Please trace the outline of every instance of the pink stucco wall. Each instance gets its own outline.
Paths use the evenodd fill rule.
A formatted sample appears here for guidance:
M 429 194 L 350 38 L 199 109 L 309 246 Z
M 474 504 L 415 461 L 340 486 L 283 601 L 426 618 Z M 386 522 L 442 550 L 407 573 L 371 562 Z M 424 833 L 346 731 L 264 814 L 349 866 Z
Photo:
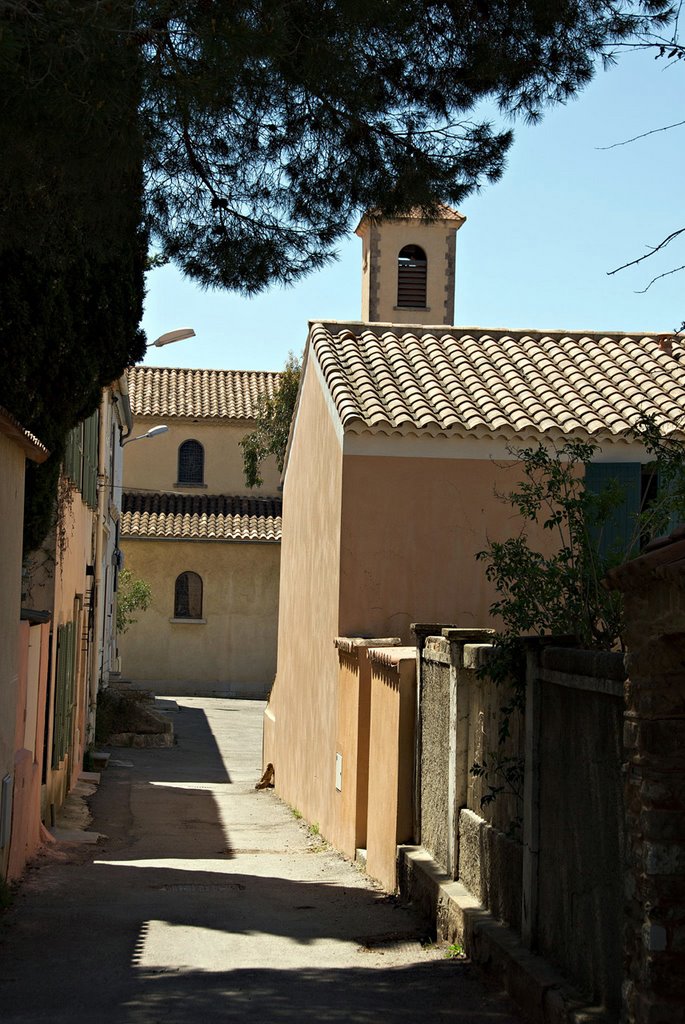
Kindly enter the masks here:
M 40 844 L 41 806 L 41 777 L 44 752 L 44 736 L 50 624 L 32 625 L 23 620 L 20 624 L 19 647 L 19 684 L 16 721 L 12 826 L 8 872 L 8 880 L 20 878 L 27 863 L 38 851 Z M 34 653 L 29 657 L 30 645 Z

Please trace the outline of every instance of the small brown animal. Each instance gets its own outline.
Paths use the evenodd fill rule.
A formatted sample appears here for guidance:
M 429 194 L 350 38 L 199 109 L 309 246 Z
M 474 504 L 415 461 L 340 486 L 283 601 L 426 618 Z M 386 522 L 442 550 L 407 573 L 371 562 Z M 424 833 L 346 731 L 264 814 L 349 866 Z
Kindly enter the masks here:
M 258 790 L 274 787 L 274 777 L 275 775 L 273 763 L 268 763 L 264 772 L 259 782 L 255 785 L 255 789 Z

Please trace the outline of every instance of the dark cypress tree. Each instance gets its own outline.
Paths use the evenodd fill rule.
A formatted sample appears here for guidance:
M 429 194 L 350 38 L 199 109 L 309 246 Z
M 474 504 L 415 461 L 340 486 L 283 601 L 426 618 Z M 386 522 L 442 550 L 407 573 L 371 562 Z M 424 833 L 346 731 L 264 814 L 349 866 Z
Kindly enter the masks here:
M 94 409 L 101 389 L 144 353 L 140 327 L 147 239 L 152 237 L 160 261 L 171 259 L 203 285 L 256 292 L 272 283 L 288 284 L 334 257 L 335 243 L 367 208 L 390 216 L 418 207 L 429 217 L 440 202 L 460 203 L 479 185 L 502 175 L 512 129 L 478 117 L 483 100 L 503 116 L 539 117 L 546 104 L 568 100 L 590 80 L 597 61 L 612 45 L 658 28 L 670 20 L 667 0 L 267 0 L 0 0 L 0 352 L 0 404 L 4 404 L 55 453 L 35 477 L 54 476 L 67 430 Z M 30 483 L 31 547 L 45 524 L 45 515 Z

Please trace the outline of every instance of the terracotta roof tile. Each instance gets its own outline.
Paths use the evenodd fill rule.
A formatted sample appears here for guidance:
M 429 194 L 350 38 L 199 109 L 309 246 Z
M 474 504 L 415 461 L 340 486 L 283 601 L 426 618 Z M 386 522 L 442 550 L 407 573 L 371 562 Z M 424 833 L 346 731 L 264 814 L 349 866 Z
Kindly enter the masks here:
M 435 210 L 434 219 L 438 221 L 454 221 L 462 223 L 466 220 L 465 216 L 455 209 L 445 204 L 438 204 Z M 388 220 L 396 221 L 409 220 L 423 220 L 423 211 L 418 207 L 414 207 L 404 214 L 396 214 L 392 218 L 388 217 Z M 367 219 L 376 220 L 383 220 L 377 208 L 365 212 L 356 229 L 357 233 L 361 226 Z
M 37 463 L 42 463 L 47 459 L 50 453 L 43 443 L 32 433 L 21 425 L 14 415 L 0 405 L 0 432 L 14 439 L 24 450 L 28 458 Z
M 344 429 L 352 431 L 515 438 L 570 435 L 618 438 L 625 434 L 643 414 L 654 414 L 666 432 L 685 427 L 685 344 L 674 338 L 671 355 L 662 349 L 656 337 L 553 332 L 535 334 L 477 329 L 320 322 L 311 324 L 310 340 Z
M 277 372 L 186 369 L 143 366 L 137 366 L 126 371 L 132 412 L 134 416 L 212 418 L 253 419 L 257 412 L 259 400 L 263 397 L 273 397 L 281 375 Z
M 123 538 L 186 540 L 281 542 L 281 498 L 248 496 L 194 495 L 130 491 L 123 493 L 121 531 Z

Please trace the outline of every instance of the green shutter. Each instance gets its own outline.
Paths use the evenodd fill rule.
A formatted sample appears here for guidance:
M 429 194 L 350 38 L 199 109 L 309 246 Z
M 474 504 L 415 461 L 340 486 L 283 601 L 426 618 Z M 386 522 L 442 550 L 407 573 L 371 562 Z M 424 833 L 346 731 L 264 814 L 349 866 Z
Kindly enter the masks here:
M 52 760 L 52 768 L 56 770 L 63 755 L 64 716 L 65 678 L 65 672 L 67 660 L 66 639 L 66 627 L 60 625 L 57 632 L 57 644 L 55 682 L 53 733 Z
M 585 464 L 585 486 L 590 493 L 600 495 L 614 483 L 618 484 L 623 494 L 623 501 L 612 513 L 605 524 L 591 529 L 591 534 L 598 543 L 600 556 L 610 561 L 619 561 L 625 558 L 633 549 L 636 553 L 639 540 L 638 516 L 640 511 L 641 493 L 641 463 L 600 463 Z
M 52 768 L 57 769 L 70 747 L 72 738 L 76 687 L 76 656 L 77 630 L 75 622 L 71 622 L 57 628 L 57 647 L 55 681 L 55 692 L 52 759 Z
M 87 504 L 94 510 L 97 506 L 98 449 L 99 415 L 97 410 L 87 419 L 78 424 L 68 435 L 64 458 L 64 472 L 79 490 Z
M 64 460 L 64 472 L 79 490 L 81 490 L 82 484 L 82 468 L 83 436 L 84 428 L 83 423 L 80 423 L 71 430 L 67 438 Z
M 96 410 L 84 423 L 84 454 L 83 463 L 84 467 L 83 480 L 83 496 L 86 503 L 93 509 L 97 507 L 98 445 L 98 436 L 99 414 Z

